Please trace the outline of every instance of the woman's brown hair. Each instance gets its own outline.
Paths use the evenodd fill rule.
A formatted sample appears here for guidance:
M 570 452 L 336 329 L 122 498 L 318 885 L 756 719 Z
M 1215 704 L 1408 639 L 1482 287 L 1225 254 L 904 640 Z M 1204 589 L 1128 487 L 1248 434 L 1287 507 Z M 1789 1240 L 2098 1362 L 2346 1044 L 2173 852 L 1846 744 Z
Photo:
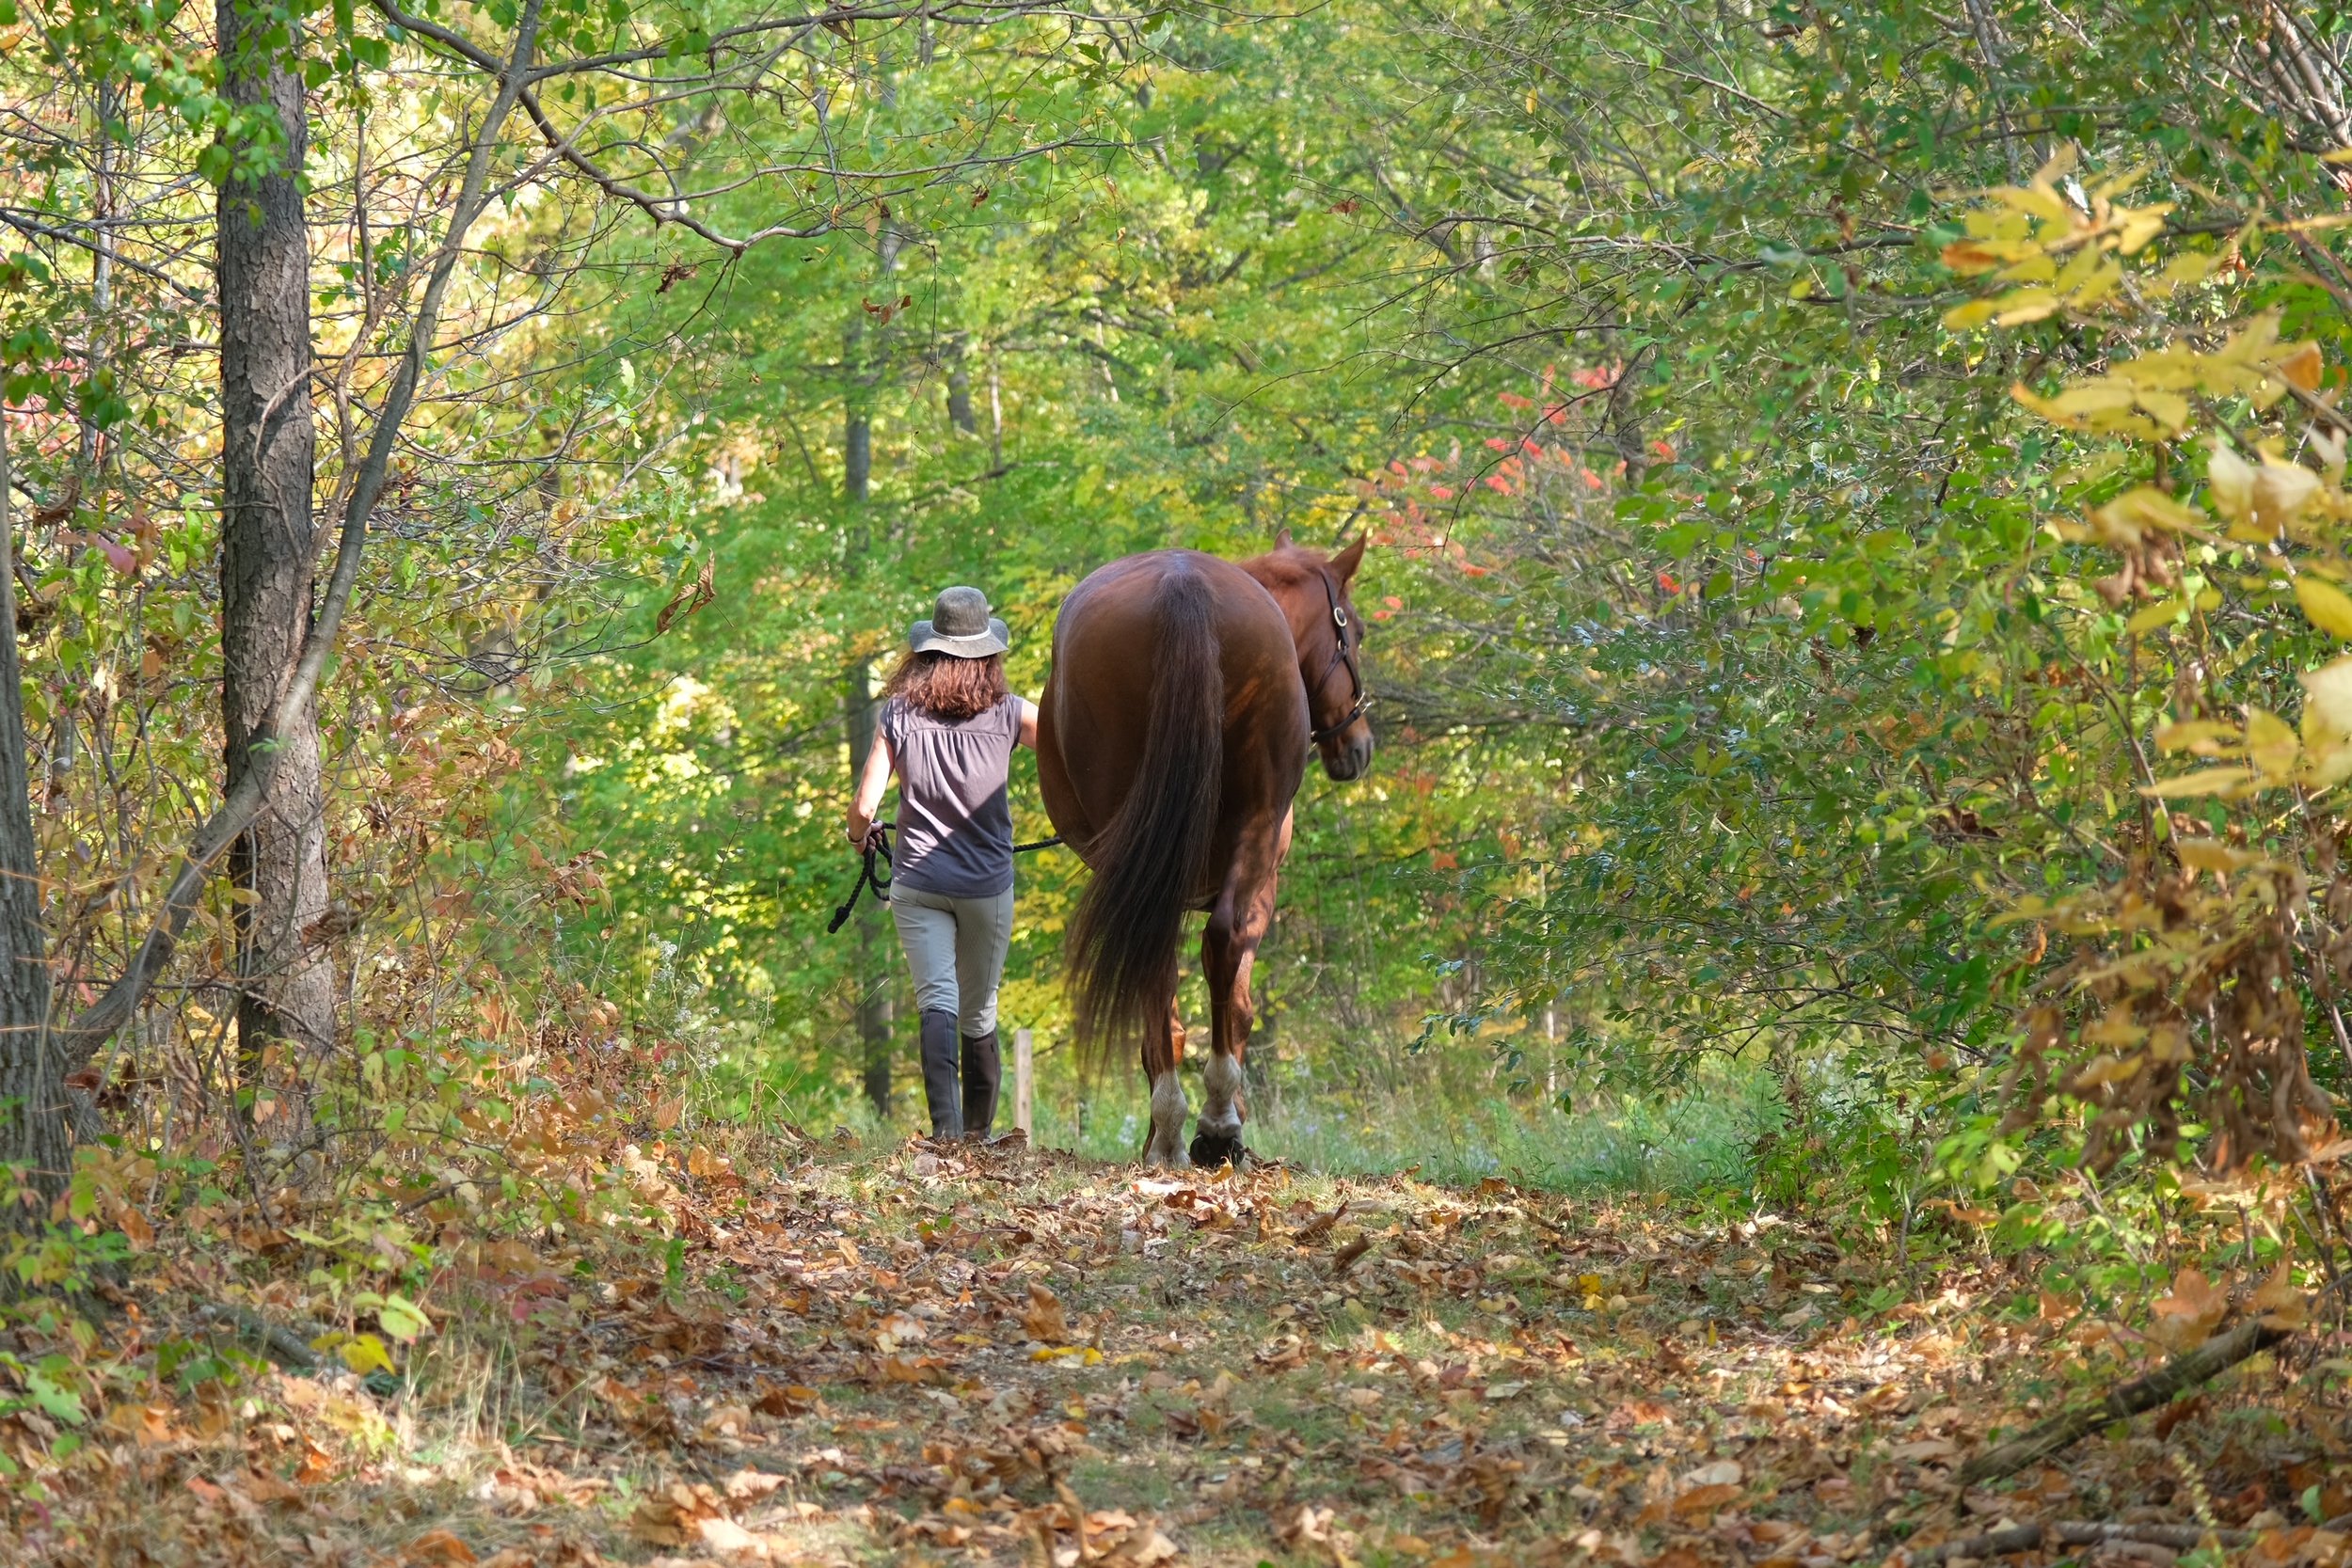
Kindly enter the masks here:
M 933 651 L 909 654 L 891 675 L 884 695 L 904 699 L 909 705 L 945 722 L 961 722 L 989 710 L 1009 696 L 1002 654 L 977 658 Z

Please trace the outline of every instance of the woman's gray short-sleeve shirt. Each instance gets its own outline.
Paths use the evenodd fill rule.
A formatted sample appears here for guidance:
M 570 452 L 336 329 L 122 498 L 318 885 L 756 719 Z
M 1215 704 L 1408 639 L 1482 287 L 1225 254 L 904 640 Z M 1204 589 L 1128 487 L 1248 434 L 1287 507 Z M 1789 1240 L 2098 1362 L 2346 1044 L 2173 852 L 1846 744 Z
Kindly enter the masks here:
M 957 897 L 989 897 L 1004 893 L 1013 882 L 1012 834 L 1008 794 L 1009 766 L 1021 731 L 1022 699 L 1010 693 L 993 707 L 961 722 L 942 721 L 895 697 L 884 704 L 879 721 L 900 776 L 892 876 L 909 888 Z

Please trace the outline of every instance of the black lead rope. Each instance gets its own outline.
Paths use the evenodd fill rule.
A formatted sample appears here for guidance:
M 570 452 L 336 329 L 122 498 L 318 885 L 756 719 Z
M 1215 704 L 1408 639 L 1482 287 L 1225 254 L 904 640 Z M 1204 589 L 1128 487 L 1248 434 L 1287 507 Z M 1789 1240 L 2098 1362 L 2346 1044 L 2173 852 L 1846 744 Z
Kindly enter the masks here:
M 877 872 L 878 863 L 886 869 L 890 863 L 888 838 L 893 831 L 890 824 L 879 824 L 864 848 L 861 871 L 849 897 L 836 908 L 828 927 L 828 934 L 836 934 L 850 918 L 860 897 L 870 885 L 878 899 L 886 899 L 891 879 L 885 870 Z
M 890 824 L 882 824 L 864 851 L 861 871 L 849 897 L 837 907 L 828 927 L 828 934 L 836 934 L 850 919 L 860 897 L 869 886 L 878 899 L 886 899 L 891 880 L 886 869 L 890 863 L 888 838 L 893 830 Z M 1047 838 L 1015 846 L 1012 852 L 1019 855 L 1063 845 L 1064 841 L 1059 834 Z

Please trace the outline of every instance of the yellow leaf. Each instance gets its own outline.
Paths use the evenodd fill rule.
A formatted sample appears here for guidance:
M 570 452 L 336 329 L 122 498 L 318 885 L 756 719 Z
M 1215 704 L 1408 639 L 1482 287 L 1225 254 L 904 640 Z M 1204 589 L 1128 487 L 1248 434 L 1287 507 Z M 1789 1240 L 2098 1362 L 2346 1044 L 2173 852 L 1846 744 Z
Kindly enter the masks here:
M 2164 491 L 2143 484 L 2115 499 L 2094 515 L 2104 523 L 2125 526 L 2134 535 L 2152 526 L 2173 532 L 2201 531 L 2208 521 L 2201 513 L 2183 504 Z
M 2103 262 L 2074 290 L 2073 303 L 2077 309 L 2087 308 L 2104 299 L 2121 284 L 2122 274 L 2121 265 L 2109 260 Z
M 2301 727 L 2308 745 L 2317 743 L 2321 738 L 2352 739 L 2352 657 L 2345 657 L 2303 674 L 2298 678 L 2306 693 Z
M 335 1348 L 349 1370 L 363 1376 L 376 1370 L 389 1374 L 396 1370 L 382 1338 L 371 1334 L 360 1334 L 342 1337 Z
M 2079 166 L 2080 150 L 2078 145 L 2070 139 L 2060 144 L 2038 169 L 2032 179 L 2032 184 L 2045 190 L 2059 179 L 2073 172 Z
M 2185 430 L 2190 421 L 2190 407 L 2185 398 L 2177 393 L 2160 390 L 2147 390 L 2139 393 L 2135 400 L 2136 404 L 2160 424 L 2175 432 Z
M 2185 599 L 2175 597 L 2143 608 L 2131 616 L 2125 625 L 2132 634 L 2141 634 L 2186 618 L 2189 607 Z
M 2079 290 L 2095 273 L 2101 262 L 2101 253 L 2094 247 L 2086 245 L 2078 250 L 2063 268 L 2058 270 L 2051 281 L 2055 290 L 2061 293 L 2071 294 Z
M 2143 274 L 2139 285 L 2143 293 L 2155 299 L 2168 297 L 2178 290 L 2206 280 L 2224 259 L 2227 252 L 2184 252 L 2173 256 L 2153 277 Z
M 2188 838 L 2175 842 L 2175 851 L 2183 864 L 2191 868 L 2229 874 L 2262 862 L 2265 858 L 2255 852 L 2236 848 L 2211 839 Z
M 2163 231 L 2165 218 L 2172 210 L 2172 204 L 2165 203 L 2150 207 L 2131 210 L 2122 222 L 2117 247 L 2121 254 L 2127 256 L 2135 254 Z
M 2253 483 L 2253 519 L 2258 526 L 2274 532 L 2295 522 L 2322 484 L 2318 475 L 2297 464 L 2280 463 L 2265 459 Z
M 2028 324 L 2050 316 L 2059 309 L 2061 301 L 2049 288 L 2037 286 L 2015 290 L 1996 300 L 1995 325 L 2005 326 Z
M 2147 1029 L 2135 1022 L 2128 1007 L 2108 1010 L 2081 1031 L 2080 1037 L 2085 1043 L 2108 1047 L 2136 1047 L 2146 1037 Z
M 1994 311 L 1994 305 L 1989 298 L 1971 301 L 1948 310 L 1943 318 L 1943 324 L 1947 330 L 1958 332 L 1980 325 L 1991 319 Z
M 2048 409 L 2060 416 L 2082 416 L 2132 406 L 2138 394 L 2133 387 L 2105 380 L 2084 382 L 2066 388 L 2047 403 Z
M 2207 469 L 2207 487 L 2216 510 L 2233 524 L 2248 522 L 2252 515 L 2254 470 L 2217 436 Z
M 2048 188 L 2003 186 L 1989 192 L 1992 197 L 2015 210 L 2057 224 L 2069 224 L 2073 215 L 2071 210 Z
M 2246 743 L 2248 755 L 2268 781 L 2281 780 L 2292 771 L 2301 749 L 2299 738 L 2294 730 L 2275 715 L 2257 707 L 2249 707 Z
M 2145 1059 L 2137 1053 L 2127 1056 L 2101 1054 L 2085 1066 L 2073 1081 L 2069 1090 L 2077 1095 L 2085 1095 L 2097 1088 L 2137 1076 L 2143 1065 Z
M 2037 249 L 2030 255 L 1996 274 L 1995 281 L 2016 284 L 2053 282 L 2058 276 L 2058 269 L 2055 261 L 2046 251 Z
M 2280 375 L 2292 385 L 2305 391 L 2315 391 L 2319 386 L 2323 366 L 2321 355 L 2316 342 L 2304 342 L 2296 352 L 2279 363 L 2276 368 Z
M 2242 738 L 2238 726 L 2209 721 L 2192 721 L 2161 726 L 2155 733 L 2154 741 L 2160 751 L 2169 753 L 2186 750 L 2202 756 L 2217 756 L 2223 754 L 2223 742 L 2233 746 Z
M 2295 586 L 2297 601 L 2305 615 L 2314 626 L 2339 639 L 2352 641 L 2352 599 L 2331 584 L 2306 572 L 2296 577 Z
M 2136 185 L 2150 172 L 2149 165 L 2136 165 L 2104 178 L 2091 186 L 2089 193 L 2094 200 L 2105 198 L 2112 200 Z
M 2141 789 L 2140 793 L 2156 799 L 2174 800 L 2244 793 L 2251 784 L 2248 771 L 2241 767 L 2221 767 L 2202 769 L 2158 782 Z
M 2302 781 L 2316 790 L 2329 789 L 2352 778 L 2352 739 L 2332 736 L 2315 745 L 2307 745 Z

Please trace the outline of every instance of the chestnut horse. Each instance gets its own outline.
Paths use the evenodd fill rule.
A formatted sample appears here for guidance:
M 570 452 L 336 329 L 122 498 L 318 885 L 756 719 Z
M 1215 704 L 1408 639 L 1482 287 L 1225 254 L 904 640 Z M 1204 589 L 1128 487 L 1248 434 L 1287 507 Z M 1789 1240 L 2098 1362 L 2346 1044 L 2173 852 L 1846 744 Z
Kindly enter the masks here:
M 1164 550 L 1125 558 L 1093 572 L 1064 601 L 1055 627 L 1052 666 L 1041 705 L 1037 747 L 1042 800 L 1057 830 L 1094 873 L 1069 927 L 1068 967 L 1080 1041 L 1098 1055 L 1139 1036 L 1152 1121 L 1144 1159 L 1154 1164 L 1185 1164 L 1186 1097 L 1175 1071 L 1186 1036 L 1175 1014 L 1178 941 L 1186 910 L 1210 912 L 1200 952 L 1214 1016 L 1203 1106 L 1188 1157 L 1195 1165 L 1242 1161 L 1241 1064 L 1254 1016 L 1248 990 L 1254 956 L 1273 919 L 1278 870 L 1290 847 L 1292 805 L 1311 747 L 1333 780 L 1355 780 L 1367 769 L 1375 748 L 1358 656 L 1361 634 L 1347 591 L 1363 555 L 1362 538 L 1328 559 L 1285 539 L 1270 553 L 1238 564 L 1194 550 Z

